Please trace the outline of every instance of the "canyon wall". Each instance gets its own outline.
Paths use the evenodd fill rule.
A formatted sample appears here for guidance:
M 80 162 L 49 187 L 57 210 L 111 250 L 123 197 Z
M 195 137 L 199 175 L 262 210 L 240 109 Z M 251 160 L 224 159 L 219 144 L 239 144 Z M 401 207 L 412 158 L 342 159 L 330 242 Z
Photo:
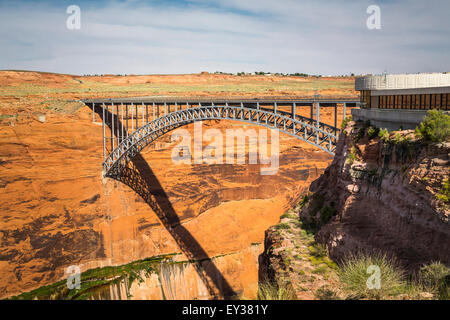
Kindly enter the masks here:
M 0 298 L 15 295 L 66 278 L 65 268 L 76 264 L 84 271 L 92 268 L 121 265 L 133 261 L 162 254 L 181 253 L 179 260 L 213 259 L 214 263 L 207 273 L 207 280 L 214 285 L 222 282 L 212 279 L 215 273 L 236 294 L 251 298 L 255 298 L 258 279 L 257 256 L 261 253 L 264 231 L 278 220 L 281 213 L 295 203 L 310 183 L 320 175 L 331 161 L 330 156 L 308 144 L 280 133 L 280 166 L 277 175 L 260 175 L 260 165 L 243 165 L 173 164 L 171 158 L 172 149 L 176 143 L 171 141 L 170 133 L 156 141 L 145 149 L 136 165 L 144 168 L 146 180 L 159 208 L 153 207 L 127 185 L 115 180 L 102 178 L 102 123 L 92 123 L 90 109 L 84 106 L 74 114 L 49 113 L 44 121 L 30 120 L 0 126 Z M 204 123 L 204 128 L 217 128 L 225 134 L 225 128 L 259 128 L 232 122 Z M 145 293 L 145 286 L 133 290 L 136 298 L 161 298 L 155 293 Z M 191 292 L 175 295 L 192 298 L 206 298 L 202 288 Z M 219 297 L 229 294 L 222 288 L 213 288 L 213 295 Z M 172 219 L 161 221 L 161 212 L 167 213 Z M 193 134 L 193 124 L 183 127 Z
M 312 183 L 308 191 L 302 196 L 302 200 L 281 216 L 279 223 L 266 231 L 263 253 L 260 257 L 259 271 L 261 284 L 269 281 L 285 288 L 291 288 L 298 299 L 345 299 L 347 295 L 339 280 L 336 263 L 345 262 L 349 255 L 361 253 L 382 253 L 395 260 L 410 273 L 415 273 L 422 265 L 437 261 L 450 266 L 450 209 L 448 197 L 450 142 L 432 143 L 418 139 L 412 130 L 399 131 L 384 135 L 383 139 L 378 135 L 377 130 L 362 122 L 350 122 L 341 134 L 334 159 L 322 175 Z
M 450 209 L 448 201 L 448 194 L 450 142 L 431 143 L 418 139 L 411 130 L 394 132 L 383 140 L 376 134 L 369 134 L 369 126 L 361 122 L 351 122 L 341 136 L 334 160 L 322 176 L 311 184 L 309 200 L 300 213 L 300 217 L 313 228 L 318 229 L 316 240 L 327 245 L 330 255 L 336 260 L 344 259 L 347 254 L 358 251 L 380 251 L 396 257 L 408 270 L 416 270 L 423 264 L 438 260 L 450 266 Z

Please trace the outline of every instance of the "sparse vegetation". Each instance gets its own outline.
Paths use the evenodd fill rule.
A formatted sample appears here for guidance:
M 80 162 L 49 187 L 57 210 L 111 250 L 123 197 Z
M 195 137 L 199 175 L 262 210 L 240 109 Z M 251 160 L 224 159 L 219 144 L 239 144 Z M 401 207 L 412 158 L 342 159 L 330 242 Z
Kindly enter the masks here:
M 291 228 L 289 224 L 287 223 L 281 223 L 277 225 L 276 224 L 275 229 L 280 230 L 289 230 Z
M 349 122 L 352 121 L 352 117 L 350 116 L 347 117 L 343 120 L 341 125 L 341 129 L 344 130 Z
M 101 289 L 120 282 L 126 278 L 129 288 L 134 281 L 143 282 L 142 274 L 146 276 L 153 272 L 157 272 L 157 269 L 161 261 L 169 259 L 175 254 L 158 256 L 132 262 L 125 265 L 110 267 L 97 268 L 88 270 L 81 274 L 81 285 L 80 289 L 68 289 L 66 280 L 62 280 L 53 284 L 41 287 L 31 291 L 9 298 L 15 300 L 79 300 L 88 299 L 93 293 L 97 292 Z
M 350 149 L 350 150 L 348 154 L 347 160 L 346 162 L 350 165 L 352 165 L 357 158 L 357 148 L 353 145 Z
M 338 275 L 346 290 L 356 298 L 379 299 L 391 297 L 400 294 L 405 286 L 404 277 L 404 273 L 396 264 L 393 260 L 382 254 L 375 254 L 371 255 L 362 253 L 359 253 L 348 257 L 343 261 L 339 267 Z M 375 266 L 379 268 L 380 274 L 380 287 L 370 289 L 367 283 L 372 272 L 368 272 L 370 266 Z
M 379 133 L 380 129 L 376 127 L 372 126 L 370 126 L 367 132 L 368 136 L 368 137 L 370 140 L 376 137 Z
M 450 116 L 446 114 L 440 110 L 430 110 L 427 115 L 422 122 L 416 129 L 415 134 L 427 141 L 436 142 L 441 142 L 446 141 L 450 139 Z
M 442 183 L 442 185 L 440 191 L 436 194 L 436 198 L 441 201 L 445 203 L 445 204 L 449 204 L 450 192 L 449 184 L 449 180 L 448 179 L 444 179 Z
M 258 300 L 297 300 L 295 293 L 290 285 L 286 284 L 282 286 L 272 282 L 267 281 L 260 284 L 258 290 Z
M 317 298 L 320 300 L 340 300 L 337 294 L 328 286 L 324 286 L 320 288 L 315 292 L 316 299 Z
M 390 137 L 388 130 L 386 129 L 380 129 L 378 135 L 383 142 L 386 143 L 389 141 L 389 135 Z
M 442 300 L 446 300 L 450 299 L 450 268 L 439 262 L 433 262 L 428 265 L 424 265 L 420 270 L 419 274 L 420 278 L 420 282 L 424 287 L 428 291 L 434 293 L 438 298 Z

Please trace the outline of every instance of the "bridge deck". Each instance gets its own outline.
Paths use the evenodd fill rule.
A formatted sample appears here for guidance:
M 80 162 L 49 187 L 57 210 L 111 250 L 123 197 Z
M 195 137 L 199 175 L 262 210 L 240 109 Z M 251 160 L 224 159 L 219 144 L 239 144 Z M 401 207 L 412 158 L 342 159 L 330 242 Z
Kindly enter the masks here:
M 207 104 L 212 103 L 217 104 L 228 103 L 232 104 L 237 103 L 249 103 L 272 104 L 276 103 L 280 105 L 285 104 L 290 104 L 295 103 L 300 106 L 308 106 L 317 102 L 321 103 L 321 106 L 333 106 L 330 104 L 341 104 L 345 102 L 349 107 L 356 106 L 360 101 L 354 98 L 321 98 L 315 99 L 311 98 L 281 97 L 257 97 L 253 98 L 243 97 L 186 97 L 164 96 L 147 96 L 143 97 L 113 98 L 82 99 L 82 102 L 86 104 L 119 103 L 156 103 L 161 104 L 165 103 L 170 104 L 178 103 L 179 104 L 183 103 L 196 104 L 201 103 Z

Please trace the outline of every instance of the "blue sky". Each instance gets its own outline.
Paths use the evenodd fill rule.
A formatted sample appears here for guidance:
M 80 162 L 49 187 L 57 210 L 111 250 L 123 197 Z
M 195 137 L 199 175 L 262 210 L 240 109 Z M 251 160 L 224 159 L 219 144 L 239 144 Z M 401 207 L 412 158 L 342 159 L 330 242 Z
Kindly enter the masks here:
M 78 74 L 159 74 L 196 73 L 202 71 L 244 72 L 264 71 L 290 73 L 300 72 L 326 75 L 378 73 L 404 73 L 450 71 L 450 1 L 446 0 L 374 0 L 336 1 L 314 0 L 209 0 L 145 1 L 138 0 L 118 1 L 55 1 L 4 1 L 0 0 L 0 69 L 23 69 Z M 366 27 L 367 7 L 373 3 L 381 7 L 381 30 L 370 30 Z M 81 30 L 66 29 L 66 8 L 73 4 L 81 7 Z

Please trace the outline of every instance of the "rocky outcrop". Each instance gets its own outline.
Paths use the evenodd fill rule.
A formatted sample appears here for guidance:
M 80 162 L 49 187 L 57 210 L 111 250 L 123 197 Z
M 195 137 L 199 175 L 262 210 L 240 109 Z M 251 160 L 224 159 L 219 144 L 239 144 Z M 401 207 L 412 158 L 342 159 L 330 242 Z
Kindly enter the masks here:
M 300 214 L 302 220 L 312 229 L 316 231 L 316 240 L 326 245 L 332 258 L 338 261 L 351 252 L 360 251 L 381 251 L 394 256 L 408 269 L 415 270 L 422 264 L 438 260 L 450 266 L 450 213 L 448 199 L 440 193 L 448 192 L 450 144 L 445 142 L 438 144 L 430 144 L 417 139 L 412 131 L 404 131 L 394 132 L 382 139 L 377 135 L 375 128 L 370 129 L 368 124 L 350 122 L 340 137 L 335 158 L 322 176 L 311 184 L 309 194 L 305 197 L 304 206 Z
M 348 255 L 360 253 L 383 253 L 393 258 L 413 274 L 421 265 L 436 261 L 450 265 L 450 232 L 448 192 L 450 143 L 430 144 L 416 138 L 412 131 L 403 131 L 379 134 L 379 130 L 366 123 L 350 122 L 341 135 L 334 160 L 321 176 L 313 182 L 298 204 L 282 215 L 278 224 L 271 227 L 265 233 L 264 250 L 259 259 L 259 284 L 270 283 L 284 289 L 291 288 L 298 299 L 346 299 L 348 295 L 338 276 L 338 263 L 346 259 Z M 422 291 L 415 299 L 429 298 L 430 294 Z M 410 293 L 396 296 L 396 299 L 411 299 Z

